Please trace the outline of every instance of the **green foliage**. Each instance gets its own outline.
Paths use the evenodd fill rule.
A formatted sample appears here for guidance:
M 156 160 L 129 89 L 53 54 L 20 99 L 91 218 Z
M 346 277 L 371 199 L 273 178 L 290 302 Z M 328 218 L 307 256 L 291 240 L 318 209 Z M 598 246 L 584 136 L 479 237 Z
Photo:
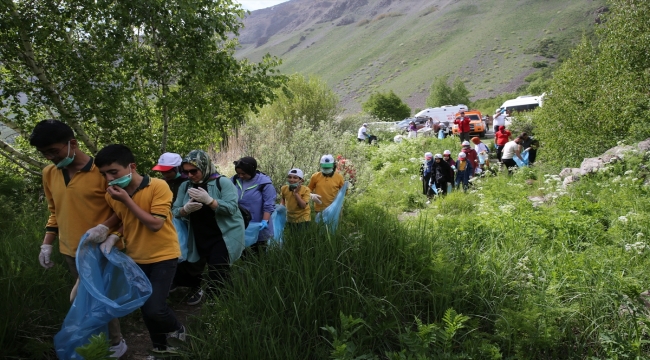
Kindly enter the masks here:
M 245 113 L 269 102 L 273 97 L 272 90 L 283 82 L 284 76 L 274 74 L 280 60 L 266 56 L 258 63 L 235 59 L 233 55 L 237 42 L 229 36 L 238 33 L 245 11 L 231 0 L 121 2 L 116 4 L 85 0 L 51 6 L 50 1 L 29 2 L 7 1 L 0 11 L 0 86 L 3 90 L 3 104 L 8 110 L 0 120 L 26 137 L 37 122 L 46 118 L 57 118 L 69 124 L 91 154 L 108 143 L 124 143 L 134 150 L 141 170 L 149 169 L 161 152 L 168 150 L 184 154 L 194 148 L 208 148 L 242 122 Z M 3 155 L 25 163 L 35 160 L 26 148 L 20 147 L 18 152 L 2 151 Z
M 429 96 L 426 101 L 427 107 L 436 107 L 446 105 L 453 105 L 464 104 L 470 107 L 469 92 L 461 79 L 457 78 L 454 81 L 453 86 L 448 86 L 448 76 L 444 76 L 435 79 L 431 86 Z
M 112 353 L 109 349 L 109 343 L 105 333 L 102 332 L 98 335 L 94 335 L 89 338 L 89 343 L 81 347 L 76 348 L 75 351 L 86 360 L 107 360 L 111 359 L 111 355 Z
M 372 93 L 367 101 L 362 104 L 363 111 L 374 117 L 383 121 L 398 121 L 410 116 L 411 111 L 410 106 L 406 105 L 392 90 L 386 93 Z
M 283 122 L 290 126 L 296 124 L 300 121 L 304 120 L 316 127 L 322 122 L 331 123 L 341 110 L 338 108 L 339 98 L 324 81 L 315 76 L 305 77 L 299 74 L 294 74 L 288 78 L 288 80 L 282 88 L 275 90 L 275 100 L 271 103 L 261 108 L 258 117 L 264 121 L 273 124 Z
M 601 154 L 603 149 L 616 145 L 617 141 L 626 140 L 633 141 L 648 138 L 650 134 L 647 124 L 650 119 L 650 105 L 647 100 L 647 90 L 650 85 L 650 76 L 647 70 L 650 66 L 650 59 L 643 54 L 649 52 L 650 20 L 650 4 L 642 1 L 625 1 L 613 0 L 605 23 L 596 31 L 599 42 L 596 46 L 586 38 L 573 52 L 571 57 L 555 72 L 544 107 L 540 109 L 534 118 L 537 134 L 545 148 L 540 159 L 552 161 L 559 166 L 576 166 L 583 158 Z

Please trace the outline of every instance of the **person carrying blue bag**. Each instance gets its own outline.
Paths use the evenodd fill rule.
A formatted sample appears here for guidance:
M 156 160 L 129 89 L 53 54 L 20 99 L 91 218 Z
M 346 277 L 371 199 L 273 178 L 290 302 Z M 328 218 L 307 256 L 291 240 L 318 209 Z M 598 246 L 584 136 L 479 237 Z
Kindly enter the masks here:
M 208 281 L 207 292 L 212 296 L 216 296 L 230 280 L 230 265 L 239 259 L 245 247 L 245 229 L 244 220 L 238 205 L 237 190 L 234 184 L 227 178 L 221 176 L 217 173 L 216 168 L 205 151 L 201 150 L 192 150 L 182 161 L 182 172 L 188 175 L 190 181 L 185 183 L 180 187 L 178 196 L 173 205 L 172 212 L 176 218 L 188 221 L 188 242 L 193 243 L 200 257 L 204 259 L 208 266 Z M 193 296 L 194 300 L 198 304 L 203 296 L 203 291 L 199 288 Z M 195 279 L 199 287 L 203 276 L 199 274 Z
M 106 181 L 99 171 L 92 157 L 83 152 L 70 126 L 58 120 L 43 120 L 34 127 L 29 139 L 30 144 L 46 159 L 53 163 L 42 170 L 42 183 L 49 211 L 43 242 L 40 248 L 39 263 L 46 269 L 53 267 L 55 263 L 50 259 L 53 249 L 53 244 L 58 236 L 59 249 L 73 278 L 78 281 L 79 277 L 75 258 L 80 239 L 87 232 L 89 242 L 100 243 L 106 239 L 111 229 L 116 230 L 119 220 L 114 214 L 104 198 L 107 186 Z M 122 336 L 118 318 L 109 320 L 108 335 L 111 357 L 120 358 L 127 350 L 127 345 Z
M 134 157 L 130 149 L 123 145 L 114 144 L 105 147 L 97 153 L 96 164 L 108 183 L 105 196 L 106 202 L 122 222 L 123 233 L 113 233 L 99 246 L 104 254 L 109 254 L 115 245 L 122 247 L 127 255 L 137 264 L 151 284 L 151 295 L 140 308 L 144 322 L 149 333 L 153 347 L 153 352 L 163 354 L 170 350 L 166 339 L 173 338 L 185 341 L 185 329 L 166 302 L 181 252 L 176 231 L 172 222 L 171 206 L 172 202 L 172 192 L 165 181 L 138 174 Z
M 151 284 L 147 277 L 137 264 L 125 254 L 115 249 L 104 254 L 96 244 L 88 240 L 88 233 L 81 240 L 75 257 L 80 276 L 76 292 L 71 295 L 75 299 L 63 323 L 61 331 L 55 335 L 54 340 L 56 354 L 59 359 L 82 359 L 76 352 L 76 348 L 88 344 L 91 336 L 108 332 L 108 323 L 113 319 L 125 316 L 140 308 L 150 298 L 152 291 Z

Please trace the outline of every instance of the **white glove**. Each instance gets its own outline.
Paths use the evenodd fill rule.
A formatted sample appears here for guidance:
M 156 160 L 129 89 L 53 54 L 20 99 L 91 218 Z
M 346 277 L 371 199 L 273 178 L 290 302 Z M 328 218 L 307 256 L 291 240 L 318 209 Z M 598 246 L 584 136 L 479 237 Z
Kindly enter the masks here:
M 207 191 L 202 188 L 192 188 L 188 190 L 188 194 L 189 194 L 191 198 L 200 203 L 208 205 L 212 203 L 213 199 L 207 192 Z
M 320 195 L 316 194 L 310 194 L 310 196 L 311 200 L 315 203 L 322 204 L 321 197 Z
M 203 207 L 203 204 L 202 204 L 198 202 L 193 202 L 191 201 L 184 205 L 183 209 L 184 211 L 187 215 L 200 209 Z
M 106 239 L 108 235 L 109 229 L 108 227 L 102 224 L 100 224 L 90 229 L 86 232 L 88 234 L 87 241 L 89 241 L 95 243 L 101 243 Z
M 48 269 L 54 266 L 54 264 L 50 259 L 51 253 L 52 255 L 52 250 L 53 246 L 51 245 L 46 244 L 42 244 L 40 248 L 41 248 L 41 251 L 39 255 L 39 261 L 42 267 Z
M 108 236 L 106 240 L 99 245 L 100 250 L 106 255 L 108 255 L 111 251 L 116 242 L 120 239 L 117 235 L 112 234 Z

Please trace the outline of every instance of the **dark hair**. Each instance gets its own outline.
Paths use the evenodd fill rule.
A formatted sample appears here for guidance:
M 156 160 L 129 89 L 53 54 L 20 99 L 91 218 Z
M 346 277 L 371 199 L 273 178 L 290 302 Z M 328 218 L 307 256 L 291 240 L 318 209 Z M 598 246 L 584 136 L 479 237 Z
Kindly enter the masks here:
M 42 148 L 59 143 L 64 144 L 75 138 L 73 130 L 66 124 L 60 121 L 52 119 L 48 119 L 40 122 L 35 126 L 29 138 L 30 145 L 38 148 Z
M 257 167 L 258 165 L 256 160 L 252 157 L 248 156 L 249 157 L 243 157 L 233 163 L 235 167 L 235 169 L 239 168 L 240 169 L 245 173 L 251 176 L 251 178 L 255 176 L 257 171 Z
M 133 154 L 127 146 L 119 144 L 112 144 L 105 147 L 98 152 L 95 158 L 95 165 L 99 167 L 110 165 L 116 163 L 124 167 L 128 167 L 130 163 L 135 163 L 135 159 Z
M 523 139 L 524 138 L 528 136 L 529 135 L 525 132 L 523 132 L 518 136 Z

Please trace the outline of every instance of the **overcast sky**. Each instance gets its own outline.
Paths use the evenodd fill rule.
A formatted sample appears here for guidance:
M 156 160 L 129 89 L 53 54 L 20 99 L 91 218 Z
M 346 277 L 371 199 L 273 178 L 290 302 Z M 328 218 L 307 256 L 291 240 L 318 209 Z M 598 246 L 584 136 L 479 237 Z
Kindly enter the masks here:
M 244 9 L 250 10 L 254 10 L 266 8 L 281 3 L 288 1 L 289 0 L 239 0 L 239 1 L 242 5 Z

